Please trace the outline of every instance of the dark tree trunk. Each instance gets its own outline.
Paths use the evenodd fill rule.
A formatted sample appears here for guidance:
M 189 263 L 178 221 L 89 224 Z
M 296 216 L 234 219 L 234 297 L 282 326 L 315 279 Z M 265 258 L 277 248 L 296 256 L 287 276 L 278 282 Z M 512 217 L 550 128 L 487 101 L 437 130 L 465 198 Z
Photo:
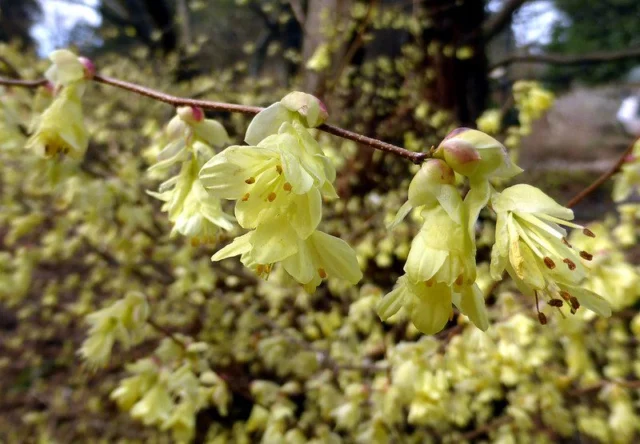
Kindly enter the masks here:
M 425 42 L 437 41 L 442 43 L 440 50 L 426 59 L 426 67 L 435 70 L 436 76 L 431 88 L 427 92 L 427 98 L 438 107 L 452 112 L 462 125 L 472 125 L 485 107 L 488 90 L 488 68 L 482 31 L 482 27 L 485 17 L 484 0 L 463 0 L 455 7 L 443 9 L 433 14 L 436 18 L 433 27 L 425 30 L 423 37 Z M 473 52 L 472 56 L 463 60 L 455 56 L 456 48 L 469 47 Z M 442 49 L 448 46 L 454 50 L 453 55 L 445 55 Z

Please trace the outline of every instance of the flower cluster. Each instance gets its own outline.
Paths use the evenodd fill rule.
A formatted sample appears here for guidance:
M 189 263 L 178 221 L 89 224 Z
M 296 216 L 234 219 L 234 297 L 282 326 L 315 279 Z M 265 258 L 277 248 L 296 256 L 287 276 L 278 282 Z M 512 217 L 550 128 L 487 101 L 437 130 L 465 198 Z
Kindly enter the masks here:
M 568 221 L 574 217 L 572 211 L 559 205 L 541 191 L 529 185 L 515 185 L 498 194 L 489 183 L 490 178 L 510 178 L 521 171 L 509 158 L 503 145 L 480 131 L 461 128 L 448 135 L 434 152 L 435 159 L 427 160 L 409 185 L 409 199 L 398 213 L 394 226 L 416 207 L 425 223 L 413 242 L 404 268 L 405 272 L 394 289 L 378 303 L 378 315 L 385 321 L 403 308 L 416 328 L 424 333 L 434 333 L 442 329 L 452 316 L 452 303 L 481 329 L 487 330 L 488 322 L 483 296 L 476 283 L 476 248 L 474 228 L 480 212 L 489 202 L 497 215 L 496 241 L 492 251 L 491 273 L 494 280 L 501 280 L 505 268 L 525 294 L 544 295 L 552 307 L 562 307 L 565 300 L 573 314 L 582 305 L 602 315 L 610 315 L 609 305 L 600 296 L 582 287 L 587 275 L 587 267 L 580 261 L 592 259 L 591 253 L 572 248 L 566 239 L 566 233 L 560 225 L 584 228 Z M 470 190 L 463 200 L 454 184 L 455 172 L 468 178 Z M 546 322 L 545 314 L 540 313 L 540 322 Z M 585 234 L 593 236 L 592 232 L 585 230 Z
M 149 194 L 165 202 L 161 210 L 168 212 L 169 219 L 174 225 L 172 232 L 189 237 L 193 245 L 204 244 L 213 244 L 217 242 L 220 229 L 231 231 L 233 218 L 223 211 L 220 200 L 208 194 L 202 186 L 198 177 L 198 172 L 204 163 L 215 152 L 213 148 L 228 143 L 228 136 L 223 126 L 214 120 L 205 119 L 203 111 L 199 108 L 183 107 L 177 109 L 177 114 L 167 125 L 164 135 L 165 146 L 158 155 L 158 162 L 151 167 L 150 171 L 167 171 L 177 164 L 181 165 L 179 173 L 161 184 L 158 192 L 149 192 Z
M 209 368 L 200 351 L 206 350 L 206 345 L 201 343 L 190 344 L 185 348 L 168 338 L 163 340 L 154 354 L 150 357 L 141 359 L 126 368 L 133 375 L 123 379 L 110 396 L 118 405 L 120 409 L 129 411 L 132 417 L 146 425 L 153 425 L 172 432 L 175 442 L 190 443 L 195 432 L 195 415 L 201 409 L 212 404 L 216 406 L 221 416 L 227 416 L 231 394 L 224 380 Z
M 89 136 L 84 123 L 81 99 L 86 87 L 86 80 L 92 77 L 95 71 L 93 64 L 87 59 L 75 55 L 67 50 L 58 50 L 51 53 L 50 58 L 53 63 L 45 75 L 51 84 L 44 88 L 51 88 L 56 95 L 53 101 L 35 123 L 36 130 L 27 143 L 26 147 L 33 150 L 39 155 L 45 157 L 52 157 L 60 153 L 76 159 L 82 158 L 88 147 Z
M 505 269 L 514 280 L 523 294 L 536 296 L 536 303 L 541 295 L 550 306 L 558 308 L 565 307 L 573 313 L 582 305 L 603 316 L 608 316 L 612 313 L 609 304 L 602 297 L 583 286 L 589 270 L 584 262 L 592 261 L 593 255 L 587 251 L 575 248 L 568 242 L 566 230 L 561 226 L 582 229 L 585 236 L 594 237 L 595 233 L 577 224 L 570 222 L 573 218 L 573 212 L 557 203 L 537 188 L 524 184 L 518 184 L 493 195 L 492 206 L 497 215 L 496 240 L 492 251 L 491 266 L 491 274 L 494 279 L 500 280 Z M 539 313 L 540 322 L 545 323 L 547 318 L 543 313 Z
M 128 348 L 140 338 L 149 313 L 149 307 L 145 296 L 137 292 L 131 292 L 124 299 L 120 300 L 109 306 L 88 315 L 87 320 L 90 325 L 89 334 L 78 353 L 91 365 L 97 367 L 104 366 L 110 357 L 112 348 L 117 340 L 124 348 Z
M 336 176 L 335 169 L 308 129 L 322 123 L 326 117 L 326 111 L 319 100 L 306 94 L 294 92 L 257 115 L 249 126 L 245 140 L 254 146 L 231 146 L 208 161 L 200 171 L 200 180 L 209 193 L 216 198 L 236 200 L 235 215 L 240 226 L 251 231 L 239 237 L 211 257 L 215 261 L 240 254 L 242 263 L 262 276 L 268 276 L 274 263 L 281 262 L 286 272 L 312 292 L 327 276 L 341 278 L 355 285 L 362 277 L 354 251 L 342 240 L 317 230 L 322 217 L 322 198 L 332 199 L 338 197 L 332 184 Z

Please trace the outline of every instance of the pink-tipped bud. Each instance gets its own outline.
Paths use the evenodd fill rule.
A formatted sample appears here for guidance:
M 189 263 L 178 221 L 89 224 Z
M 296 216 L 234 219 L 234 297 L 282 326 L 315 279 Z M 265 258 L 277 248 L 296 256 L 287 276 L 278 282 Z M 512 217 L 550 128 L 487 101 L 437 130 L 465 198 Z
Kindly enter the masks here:
M 205 116 L 204 112 L 201 108 L 197 107 L 186 106 L 177 108 L 177 113 L 182 120 L 187 123 L 192 124 L 204 121 Z
M 92 80 L 96 73 L 96 68 L 94 63 L 89 59 L 85 57 L 78 57 L 78 59 L 83 66 L 84 67 L 84 71 L 85 79 Z
M 52 96 L 55 94 L 55 86 L 52 82 L 48 81 L 47 82 L 43 84 L 41 88 L 47 93 Z
M 510 178 L 522 171 L 519 167 L 512 164 L 504 146 L 494 138 L 480 131 L 467 128 L 458 128 L 449 133 L 434 152 L 434 157 L 445 160 L 455 171 L 468 177 L 486 178 L 492 176 Z

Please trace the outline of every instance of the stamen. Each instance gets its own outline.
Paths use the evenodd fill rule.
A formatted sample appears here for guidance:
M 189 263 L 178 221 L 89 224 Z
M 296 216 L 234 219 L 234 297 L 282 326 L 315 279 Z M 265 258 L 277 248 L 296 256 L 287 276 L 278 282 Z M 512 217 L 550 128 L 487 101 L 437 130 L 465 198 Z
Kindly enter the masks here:
M 589 237 L 595 238 L 596 236 L 592 231 L 587 228 L 584 228 L 583 230 L 583 234 Z
M 569 301 L 572 296 L 571 295 L 571 294 L 566 291 L 560 291 L 559 293 L 562 298 L 566 301 Z
M 288 192 L 290 192 L 292 190 L 292 186 L 289 182 L 285 182 L 283 186 L 283 189 Z
M 563 237 L 562 240 L 562 241 L 567 247 L 572 248 L 573 248 L 571 244 L 567 241 L 567 239 Z
M 593 259 L 593 255 L 585 251 L 580 251 L 580 253 L 579 253 L 582 258 L 588 261 L 590 261 Z
M 193 237 L 190 239 L 190 243 L 192 247 L 198 247 L 200 243 L 198 237 Z
M 544 313 L 540 312 L 538 314 L 538 319 L 541 325 L 546 325 L 547 323 L 547 319 Z
M 455 281 L 455 285 L 457 285 L 459 286 L 463 284 L 464 280 L 464 279 L 462 274 L 460 274 Z
M 543 260 L 545 265 L 550 269 L 554 269 L 556 265 L 552 259 L 548 257 L 544 257 L 544 259 Z
M 574 270 L 576 269 L 576 265 L 574 262 L 567 258 L 566 258 L 562 261 L 567 264 L 568 268 L 573 271 Z
M 432 278 L 430 279 L 426 281 L 425 280 L 425 285 L 428 287 L 432 287 L 434 284 L 434 279 Z
M 258 264 L 256 267 L 256 272 L 258 275 L 262 275 L 263 274 L 265 270 L 265 266 L 262 264 Z
M 276 165 L 276 169 L 278 173 L 278 174 L 282 174 L 283 170 L 281 165 Z
M 268 274 L 271 272 L 273 266 L 272 264 L 268 264 L 266 265 L 265 266 L 265 273 Z
M 563 301 L 560 299 L 553 299 L 549 300 L 548 304 L 553 307 L 562 307 L 563 305 Z
M 250 193 L 246 193 L 242 198 L 241 200 L 246 202 L 246 200 L 247 202 L 250 196 Z
M 323 279 L 327 278 L 327 274 L 325 270 L 321 267 L 317 270 L 321 279 Z
M 249 178 L 245 180 L 246 185 L 247 184 L 251 184 L 255 183 L 255 178 L 253 177 L 249 177 Z
M 570 311 L 573 316 L 576 312 L 577 311 L 573 308 L 572 307 Z
M 573 309 L 576 310 L 580 308 L 580 304 L 576 297 L 572 296 L 570 298 L 570 303 Z
M 273 202 L 276 198 L 277 197 L 275 192 L 270 192 L 272 193 L 269 193 L 268 197 L 267 197 L 269 201 L 269 202 Z

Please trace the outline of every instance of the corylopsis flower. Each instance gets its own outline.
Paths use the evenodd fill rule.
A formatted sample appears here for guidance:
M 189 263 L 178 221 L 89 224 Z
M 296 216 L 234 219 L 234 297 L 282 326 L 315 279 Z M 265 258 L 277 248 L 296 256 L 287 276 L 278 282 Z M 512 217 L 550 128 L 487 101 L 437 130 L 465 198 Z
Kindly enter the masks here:
M 84 123 L 81 100 L 84 90 L 84 84 L 71 84 L 63 89 L 39 118 L 35 133 L 31 136 L 25 147 L 32 150 L 40 156 L 50 158 L 60 153 L 68 155 L 73 158 L 82 158 L 88 147 L 89 136 Z
M 169 123 L 165 131 L 168 142 L 158 156 L 159 162 L 152 166 L 149 170 L 167 170 L 177 163 L 181 163 L 180 173 L 161 184 L 158 193 L 147 192 L 151 195 L 165 202 L 161 210 L 168 212 L 170 222 L 174 223 L 172 234 L 179 233 L 190 238 L 193 245 L 206 244 L 215 244 L 218 240 L 218 234 L 221 229 L 227 231 L 233 228 L 233 218 L 223 211 L 220 200 L 206 192 L 197 176 L 205 160 L 215 153 L 212 146 L 218 146 L 228 142 L 228 136 L 223 126 L 214 120 L 205 119 L 204 113 L 200 108 L 183 107 L 177 109 L 177 114 Z
M 565 227 L 583 229 L 586 236 L 593 236 L 592 232 L 577 224 L 570 222 L 574 216 L 571 210 L 560 205 L 537 188 L 523 183 L 506 189 L 492 198 L 492 206 L 497 214 L 496 241 L 492 251 L 491 264 L 491 274 L 494 279 L 499 280 L 505 268 L 523 293 L 528 295 L 545 296 L 550 306 L 561 307 L 567 303 L 573 313 L 582 305 L 603 316 L 609 316 L 612 312 L 604 298 L 582 287 L 589 270 L 582 261 L 589 262 L 593 256 L 588 252 L 573 248 L 567 240 Z
M 274 263 L 282 262 L 285 270 L 309 291 L 313 291 L 322 280 L 330 276 L 344 279 L 353 284 L 357 283 L 362 277 L 354 251 L 342 240 L 317 230 L 322 216 L 322 198 L 337 198 L 333 183 L 335 179 L 335 169 L 308 130 L 310 123 L 318 124 L 318 117 L 313 110 L 320 106 L 317 99 L 302 93 L 293 93 L 255 117 L 247 132 L 246 141 L 254 141 L 263 136 L 255 146 L 232 146 L 212 158 L 200 171 L 200 179 L 205 188 L 215 197 L 236 200 L 235 213 L 238 222 L 242 227 L 253 231 L 239 237 L 212 257 L 214 261 L 237 255 L 241 255 L 241 262 L 262 276 L 268 276 Z
M 406 274 L 400 278 L 395 288 L 378 303 L 377 312 L 383 321 L 404 308 L 415 327 L 423 333 L 432 334 L 441 330 L 453 314 L 452 302 L 480 328 L 486 330 L 488 322 L 483 296 L 476 284 L 475 244 L 468 228 L 467 206 L 454 185 L 455 178 L 452 169 L 441 160 L 433 159 L 425 163 L 409 185 L 409 201 L 400 210 L 394 224 L 403 218 L 412 207 L 417 207 L 424 221 L 423 227 L 414 239 L 404 269 Z

